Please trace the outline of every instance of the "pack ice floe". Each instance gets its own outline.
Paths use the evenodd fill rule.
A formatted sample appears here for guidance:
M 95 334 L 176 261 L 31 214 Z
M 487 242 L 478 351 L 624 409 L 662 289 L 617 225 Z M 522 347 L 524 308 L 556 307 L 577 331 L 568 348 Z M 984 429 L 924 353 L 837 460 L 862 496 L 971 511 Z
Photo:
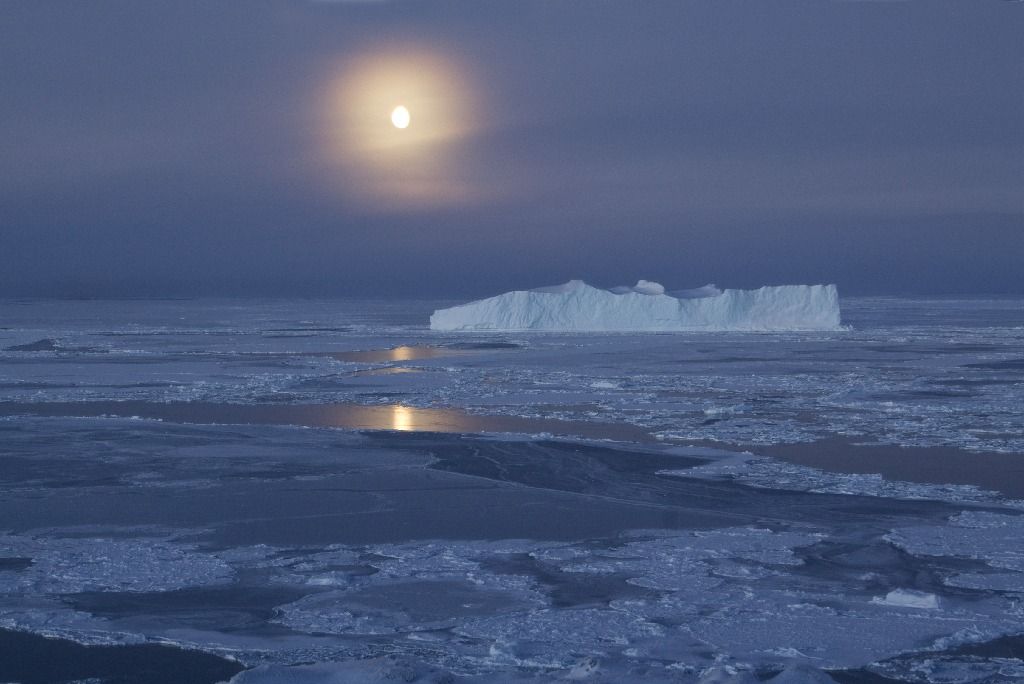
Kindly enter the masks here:
M 769 331 L 834 330 L 840 328 L 840 314 L 837 290 L 834 285 L 800 285 L 766 286 L 755 290 L 719 289 L 713 285 L 668 293 L 658 282 L 640 280 L 634 287 L 598 288 L 577 279 L 561 285 L 515 291 L 449 308 L 436 310 L 430 318 L 431 329 L 441 331 L 495 330 L 582 331 Z

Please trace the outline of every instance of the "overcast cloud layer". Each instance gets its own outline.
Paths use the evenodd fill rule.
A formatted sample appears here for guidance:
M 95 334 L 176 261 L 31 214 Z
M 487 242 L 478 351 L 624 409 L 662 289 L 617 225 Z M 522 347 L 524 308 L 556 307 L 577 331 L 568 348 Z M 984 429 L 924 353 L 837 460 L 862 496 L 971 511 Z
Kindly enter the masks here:
M 835 281 L 843 293 L 1024 293 L 1024 3 L 983 0 L 952 2 L 484 2 L 53 2 L 34 0 L 0 2 L 0 295 L 482 295 L 580 278 L 605 286 L 656 278 L 672 289 L 715 282 L 724 287 Z M 323 90 L 347 64 L 408 46 L 444 54 L 465 67 L 481 106 L 474 128 L 446 151 L 473 189 L 462 201 L 413 207 L 360 201 L 324 161 Z

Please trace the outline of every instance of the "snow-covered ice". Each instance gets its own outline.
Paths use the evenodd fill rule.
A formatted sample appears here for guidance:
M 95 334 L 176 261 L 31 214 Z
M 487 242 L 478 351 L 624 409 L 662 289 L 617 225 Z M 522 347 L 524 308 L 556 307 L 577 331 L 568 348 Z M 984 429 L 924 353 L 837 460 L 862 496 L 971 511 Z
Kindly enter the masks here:
M 939 598 L 934 594 L 912 590 L 904 589 L 894 589 L 883 596 L 874 598 L 872 602 L 884 605 L 921 609 L 939 609 Z
M 578 279 L 561 285 L 525 291 L 515 291 L 449 308 L 436 310 L 430 318 L 431 329 L 442 331 L 511 331 L 526 330 L 549 331 L 714 331 L 837 330 L 840 326 L 839 298 L 835 285 L 802 285 L 768 286 L 753 290 L 718 290 L 713 285 L 672 296 L 658 283 L 641 279 L 634 287 L 621 287 L 608 290 L 594 287 Z

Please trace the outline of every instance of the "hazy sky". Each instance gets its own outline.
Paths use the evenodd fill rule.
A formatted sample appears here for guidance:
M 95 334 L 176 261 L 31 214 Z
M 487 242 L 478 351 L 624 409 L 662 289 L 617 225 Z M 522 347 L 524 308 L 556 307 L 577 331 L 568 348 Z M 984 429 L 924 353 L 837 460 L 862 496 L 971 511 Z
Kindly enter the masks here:
M 576 279 L 609 286 L 648 278 L 676 287 L 838 282 L 841 293 L 932 292 L 1024 292 L 1024 3 L 995 0 L 744 2 L 561 0 L 489 2 L 250 0 L 244 2 L 0 0 L 0 295 L 483 295 Z M 387 124 L 387 98 L 404 88 L 415 103 L 406 139 Z

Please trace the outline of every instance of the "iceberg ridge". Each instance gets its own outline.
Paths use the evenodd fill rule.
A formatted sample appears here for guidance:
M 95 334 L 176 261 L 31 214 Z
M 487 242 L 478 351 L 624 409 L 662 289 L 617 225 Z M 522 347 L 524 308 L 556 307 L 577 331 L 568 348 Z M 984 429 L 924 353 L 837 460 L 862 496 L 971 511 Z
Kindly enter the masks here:
M 712 285 L 668 294 L 659 283 L 642 280 L 632 287 L 619 287 L 608 290 L 594 287 L 580 280 L 573 280 L 561 285 L 511 292 L 453 307 L 434 311 L 430 319 L 430 329 L 442 331 L 730 331 L 835 330 L 841 328 L 838 295 L 835 285 L 801 285 L 767 286 L 755 290 L 719 289 Z

